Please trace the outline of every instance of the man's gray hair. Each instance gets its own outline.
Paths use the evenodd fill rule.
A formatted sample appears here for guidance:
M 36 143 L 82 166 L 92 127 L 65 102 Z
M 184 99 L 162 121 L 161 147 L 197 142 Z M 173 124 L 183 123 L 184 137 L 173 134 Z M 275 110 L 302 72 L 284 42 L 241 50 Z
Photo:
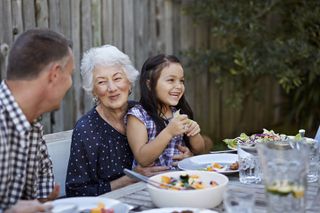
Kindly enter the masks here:
M 92 48 L 87 51 L 84 55 L 81 62 L 81 68 L 80 66 L 81 72 L 82 82 L 84 90 L 90 95 L 92 95 L 93 85 L 93 73 L 95 66 L 109 67 L 117 65 L 121 66 L 129 81 L 133 85 L 139 74 L 139 73 L 134 67 L 129 57 L 114 46 L 110 45 L 104 45 L 104 46 Z

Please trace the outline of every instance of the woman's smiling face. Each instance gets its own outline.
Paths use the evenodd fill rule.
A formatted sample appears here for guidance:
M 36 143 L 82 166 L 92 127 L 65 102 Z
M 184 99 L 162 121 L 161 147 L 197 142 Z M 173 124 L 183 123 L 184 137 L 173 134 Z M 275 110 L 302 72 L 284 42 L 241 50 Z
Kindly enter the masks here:
M 131 86 L 131 84 L 121 66 L 116 66 L 104 67 L 98 66 L 94 68 L 93 77 L 93 95 L 97 97 L 100 102 L 104 107 L 112 109 L 117 109 L 121 108 L 127 104 L 129 94 Z
M 158 80 L 156 86 L 156 92 L 158 100 L 162 103 L 167 106 L 176 106 L 184 93 L 185 89 L 184 82 L 184 72 L 182 66 L 178 63 L 170 63 L 170 64 L 162 69 Z

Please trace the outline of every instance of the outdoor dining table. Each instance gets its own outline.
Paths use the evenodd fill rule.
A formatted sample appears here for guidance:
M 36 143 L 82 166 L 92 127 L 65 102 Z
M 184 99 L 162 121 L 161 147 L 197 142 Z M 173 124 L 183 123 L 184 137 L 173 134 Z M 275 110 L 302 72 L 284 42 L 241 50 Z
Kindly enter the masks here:
M 146 183 L 140 182 L 110 192 L 100 196 L 118 200 L 124 203 L 131 205 L 135 208 L 130 212 L 137 212 L 145 210 L 157 208 L 153 203 L 149 194 L 147 190 Z M 232 175 L 228 175 L 229 181 L 229 186 L 242 188 L 249 189 L 253 191 L 255 196 L 255 206 L 253 212 L 256 213 L 263 213 L 268 212 L 267 207 L 265 191 L 263 184 L 243 184 L 239 182 L 239 177 L 237 173 Z M 320 196 L 318 190 L 319 186 L 318 181 L 314 183 L 308 183 L 308 186 L 306 196 L 306 213 L 320 213 Z M 220 205 L 212 209 L 218 212 L 226 212 L 222 202 Z

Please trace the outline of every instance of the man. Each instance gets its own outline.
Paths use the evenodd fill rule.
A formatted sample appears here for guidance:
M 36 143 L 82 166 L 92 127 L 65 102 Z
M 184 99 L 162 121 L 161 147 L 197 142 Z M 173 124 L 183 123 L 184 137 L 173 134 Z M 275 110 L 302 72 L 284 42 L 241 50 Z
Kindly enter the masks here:
M 15 208 L 30 204 L 35 205 L 41 205 L 32 201 L 16 203 L 20 200 L 30 200 L 37 199 L 43 202 L 49 200 L 55 199 L 59 193 L 59 187 L 54 186 L 52 164 L 48 156 L 47 147 L 43 137 L 42 125 L 37 120 L 43 113 L 58 109 L 65 94 L 72 84 L 72 75 L 74 67 L 74 63 L 73 54 L 68 41 L 61 35 L 53 31 L 42 29 L 34 29 L 25 32 L 19 36 L 13 45 L 8 58 L 7 79 L 1 82 L 0 87 L 0 212 L 6 210 L 9 212 Z M 41 208 L 36 212 L 42 212 Z

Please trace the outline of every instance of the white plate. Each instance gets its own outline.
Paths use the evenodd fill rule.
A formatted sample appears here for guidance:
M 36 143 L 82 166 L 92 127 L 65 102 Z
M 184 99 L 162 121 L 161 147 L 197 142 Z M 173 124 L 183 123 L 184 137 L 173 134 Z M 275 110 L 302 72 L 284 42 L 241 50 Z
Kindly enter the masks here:
M 224 165 L 228 165 L 237 161 L 238 161 L 238 156 L 237 154 L 223 153 L 221 154 L 210 154 L 200 155 L 184 159 L 178 163 L 178 167 L 183 170 L 202 170 L 206 168 L 210 165 L 215 162 Z M 216 172 L 224 174 L 226 174 L 238 172 L 238 170 L 231 170 L 227 169 L 227 170 L 216 171 Z
M 146 210 L 139 213 L 170 213 L 174 211 L 178 211 L 180 212 L 184 210 L 189 210 L 194 212 L 192 213 L 218 213 L 218 212 L 211 210 L 203 209 L 187 208 L 158 208 L 160 209 L 156 209 Z
M 70 198 L 58 199 L 52 202 L 54 208 L 65 204 L 74 204 L 77 206 L 79 211 L 80 211 L 97 207 L 99 203 L 104 203 L 106 209 L 113 208 L 115 213 L 128 213 L 130 208 L 129 206 L 119 201 L 107 198 L 101 197 L 72 197 L 74 198 Z

